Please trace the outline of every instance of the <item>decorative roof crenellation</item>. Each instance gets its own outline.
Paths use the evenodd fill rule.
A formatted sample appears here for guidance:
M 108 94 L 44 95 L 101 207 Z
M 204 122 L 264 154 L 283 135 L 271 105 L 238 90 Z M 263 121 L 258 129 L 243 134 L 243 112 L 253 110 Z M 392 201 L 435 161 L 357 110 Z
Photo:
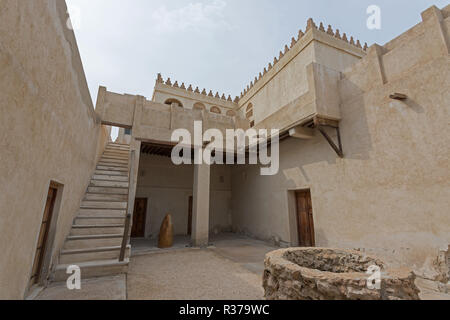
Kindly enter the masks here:
M 312 18 L 307 19 L 307 25 L 304 33 L 300 28 L 298 33 L 297 40 L 294 36 L 291 40 L 290 46 L 285 45 L 284 50 L 280 51 L 278 58 L 274 56 L 273 63 L 269 63 L 267 67 L 264 68 L 264 72 L 259 74 L 254 80 L 250 82 L 241 94 L 239 99 L 241 99 L 265 76 L 267 72 L 277 65 L 292 48 L 304 37 L 306 33 L 312 29 L 314 29 L 336 38 L 360 49 L 365 51 L 369 48 L 366 42 L 362 47 L 360 40 L 356 40 L 352 35 L 348 40 L 348 35 L 345 33 L 341 36 L 339 29 L 333 30 L 332 26 L 328 24 L 328 28 L 326 28 L 322 21 L 318 27 Z
M 171 87 L 180 89 L 193 93 L 198 94 L 225 101 L 237 103 L 239 101 L 239 97 L 237 97 L 233 100 L 231 96 L 231 95 L 226 96 L 224 93 L 221 95 L 217 91 L 214 95 L 212 90 L 210 90 L 208 94 L 206 89 L 202 89 L 204 90 L 200 91 L 199 87 L 196 87 L 194 91 L 193 87 L 191 83 L 186 89 L 186 86 L 184 82 L 183 82 L 180 86 L 178 81 L 175 81 L 173 84 L 171 79 L 169 78 L 168 77 L 165 81 L 161 74 L 162 73 L 158 73 L 156 81 L 157 84 L 163 84 Z

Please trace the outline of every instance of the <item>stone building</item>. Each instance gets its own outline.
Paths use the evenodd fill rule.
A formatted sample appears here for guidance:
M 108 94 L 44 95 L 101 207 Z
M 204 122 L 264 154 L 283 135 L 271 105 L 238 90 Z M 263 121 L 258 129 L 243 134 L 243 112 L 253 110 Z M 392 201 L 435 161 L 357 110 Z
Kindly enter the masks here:
M 406 265 L 422 276 L 442 280 L 449 275 L 444 257 L 450 243 L 449 103 L 450 99 L 450 5 L 440 10 L 433 6 L 422 13 L 422 22 L 383 46 L 375 44 L 368 47 L 341 31 L 310 21 L 236 98 L 158 76 L 152 98 L 114 93 L 100 86 L 95 110 L 90 97 L 74 34 L 66 27 L 67 11 L 63 1 L 28 2 L 4 0 L 0 15 L 0 85 L 2 113 L 0 119 L 1 166 L 0 201 L 0 245 L 5 259 L 0 260 L 0 298 L 25 298 L 33 287 L 49 280 L 63 280 L 67 264 L 78 264 L 90 276 L 126 272 L 130 246 L 128 233 L 123 243 L 124 230 L 129 230 L 132 237 L 156 238 L 164 215 L 172 213 L 175 235 L 190 236 L 194 246 L 206 246 L 210 233 L 233 232 L 272 242 L 282 247 L 309 246 L 358 249 L 379 256 L 393 265 Z M 181 128 L 194 132 L 194 121 L 202 121 L 204 129 L 280 129 L 280 171 L 274 176 L 261 176 L 259 165 L 173 165 L 170 156 L 175 143 L 171 139 L 172 131 Z M 110 126 L 121 127 L 119 139 L 115 144 L 110 141 Z

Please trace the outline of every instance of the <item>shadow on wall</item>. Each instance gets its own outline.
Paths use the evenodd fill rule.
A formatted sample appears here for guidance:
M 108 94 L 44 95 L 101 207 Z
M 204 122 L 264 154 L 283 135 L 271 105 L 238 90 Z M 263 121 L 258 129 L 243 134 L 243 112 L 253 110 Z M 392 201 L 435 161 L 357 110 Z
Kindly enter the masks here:
M 345 86 L 347 92 L 350 92 L 353 98 L 341 104 L 341 112 L 342 120 L 340 124 L 341 128 L 341 136 L 343 143 L 344 155 L 346 159 L 365 160 L 369 159 L 372 148 L 372 142 L 367 119 L 367 108 L 370 107 L 366 103 L 364 94 L 366 93 L 359 87 L 344 77 L 340 82 L 340 86 Z
M 413 100 L 409 98 L 402 102 L 407 105 L 410 109 L 419 114 L 421 114 L 425 113 L 425 109 L 423 107 Z
M 294 189 L 301 185 L 307 184 L 311 182 L 311 178 L 308 174 L 306 169 L 309 165 L 319 163 L 325 161 L 330 165 L 337 165 L 339 157 L 317 129 L 315 139 L 307 140 L 300 140 L 292 138 L 280 144 L 280 154 L 284 155 L 280 158 L 281 168 L 288 168 L 283 170 L 284 177 L 288 182 L 288 188 Z M 364 98 L 364 91 L 354 84 L 344 78 L 346 90 L 351 90 L 353 99 L 349 102 L 341 105 L 341 111 L 342 119 L 340 123 L 340 132 L 344 153 L 344 160 L 366 160 L 370 158 L 370 153 L 372 149 L 372 140 L 368 125 L 366 109 L 368 108 Z M 337 132 L 332 128 L 326 128 L 325 130 L 334 141 L 337 142 Z M 301 153 L 301 161 L 295 151 L 292 155 L 291 150 L 299 150 Z

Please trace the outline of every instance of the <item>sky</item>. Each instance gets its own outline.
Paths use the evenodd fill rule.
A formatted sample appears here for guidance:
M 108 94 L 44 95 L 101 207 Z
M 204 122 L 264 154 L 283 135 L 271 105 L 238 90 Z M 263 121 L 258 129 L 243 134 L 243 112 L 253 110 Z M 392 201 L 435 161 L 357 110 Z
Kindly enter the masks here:
M 412 27 L 421 21 L 421 12 L 434 4 L 439 8 L 446 6 L 450 1 L 445 0 L 290 0 L 81 0 L 66 0 L 72 19 L 79 48 L 94 105 L 99 85 L 105 86 L 112 92 L 144 95 L 151 100 L 157 73 L 162 73 L 163 77 L 203 88 L 235 97 L 283 49 L 293 36 L 297 36 L 299 29 L 305 30 L 307 18 L 312 17 L 316 23 L 323 22 L 364 42 L 384 44 Z M 377 5 L 381 10 L 381 30 L 369 30 L 367 26 L 367 8 L 371 5 Z

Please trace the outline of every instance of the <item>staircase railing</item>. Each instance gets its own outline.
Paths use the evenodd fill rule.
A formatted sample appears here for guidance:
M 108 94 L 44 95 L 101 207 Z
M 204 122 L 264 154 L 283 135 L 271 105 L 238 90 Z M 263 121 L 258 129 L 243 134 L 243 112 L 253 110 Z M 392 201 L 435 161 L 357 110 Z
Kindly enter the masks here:
M 126 217 L 124 231 L 120 253 L 119 262 L 123 262 L 124 261 L 130 235 L 130 231 L 131 221 L 133 214 L 136 190 L 135 185 L 135 176 L 134 172 L 135 166 L 135 150 L 132 150 L 130 153 L 129 179 L 128 194 L 128 200 Z

